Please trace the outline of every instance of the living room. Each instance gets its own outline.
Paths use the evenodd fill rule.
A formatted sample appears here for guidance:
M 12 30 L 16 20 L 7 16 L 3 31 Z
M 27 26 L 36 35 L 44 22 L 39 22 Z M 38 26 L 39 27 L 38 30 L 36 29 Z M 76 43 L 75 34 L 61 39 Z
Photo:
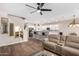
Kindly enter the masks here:
M 0 3 L 0 56 L 79 56 L 79 12 L 78 14 L 79 6 L 78 8 L 79 3 Z

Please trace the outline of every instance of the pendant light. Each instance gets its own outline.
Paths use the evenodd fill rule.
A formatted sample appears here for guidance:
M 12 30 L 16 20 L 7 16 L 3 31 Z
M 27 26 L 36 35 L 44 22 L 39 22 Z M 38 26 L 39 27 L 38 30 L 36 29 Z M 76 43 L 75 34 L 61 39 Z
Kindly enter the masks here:
M 74 17 L 73 21 L 67 26 L 70 27 L 79 27 L 79 23 L 76 23 L 76 19 L 74 14 L 73 16 Z

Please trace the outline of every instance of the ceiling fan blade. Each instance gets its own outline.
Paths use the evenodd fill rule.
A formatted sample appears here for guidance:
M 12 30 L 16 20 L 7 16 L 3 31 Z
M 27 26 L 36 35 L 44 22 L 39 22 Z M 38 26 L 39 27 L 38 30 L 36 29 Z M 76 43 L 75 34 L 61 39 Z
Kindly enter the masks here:
M 26 6 L 31 7 L 29 8 L 38 9 L 34 7 L 26 4 Z
M 30 12 L 31 14 L 35 12 L 37 12 L 37 10 Z
M 37 8 L 38 10 L 42 8 L 44 5 L 44 3 L 37 3 L 38 7 Z
M 37 10 L 40 10 L 40 7 L 41 3 L 37 3 L 38 7 L 37 5 Z
M 40 10 L 40 7 L 38 5 L 37 10 Z
M 44 15 L 42 14 L 44 13 L 40 12 L 41 15 Z
M 41 11 L 52 11 L 52 9 L 41 9 Z
M 41 7 L 45 6 L 44 5 L 44 3 L 41 3 Z
M 37 3 L 37 5 L 40 5 L 40 3 Z

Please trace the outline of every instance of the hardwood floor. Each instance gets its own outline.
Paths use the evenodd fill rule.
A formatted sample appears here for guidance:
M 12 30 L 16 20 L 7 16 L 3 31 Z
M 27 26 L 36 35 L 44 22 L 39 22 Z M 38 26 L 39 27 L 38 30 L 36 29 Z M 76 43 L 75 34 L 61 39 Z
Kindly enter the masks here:
M 29 41 L 28 42 L 24 42 L 11 45 L 0 47 L 0 56 L 30 56 L 44 49 L 42 47 L 42 42 L 39 41 L 34 39 L 29 39 Z

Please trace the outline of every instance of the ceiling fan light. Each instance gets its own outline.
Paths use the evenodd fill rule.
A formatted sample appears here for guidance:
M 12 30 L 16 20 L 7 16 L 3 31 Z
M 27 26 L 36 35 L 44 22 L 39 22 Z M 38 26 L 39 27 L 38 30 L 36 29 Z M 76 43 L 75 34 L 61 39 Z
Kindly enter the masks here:
M 69 25 L 69 27 L 73 27 L 73 25 Z
M 69 27 L 79 27 L 79 23 L 77 23 L 75 22 L 76 18 L 75 20 L 75 15 L 73 15 L 74 19 L 72 22 L 72 23 L 69 24 Z
M 38 10 L 37 12 L 40 13 L 42 11 Z

